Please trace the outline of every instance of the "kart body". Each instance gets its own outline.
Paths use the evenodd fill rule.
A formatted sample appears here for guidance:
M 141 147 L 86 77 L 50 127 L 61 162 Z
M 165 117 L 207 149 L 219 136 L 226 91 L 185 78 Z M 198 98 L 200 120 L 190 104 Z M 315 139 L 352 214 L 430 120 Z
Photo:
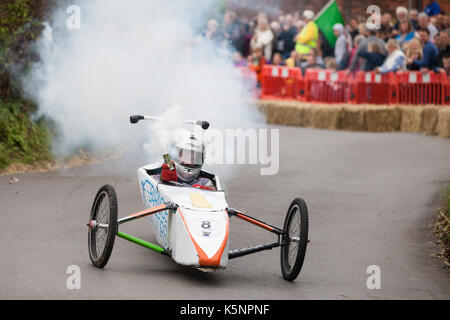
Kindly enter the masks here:
M 158 178 L 161 168 L 161 163 L 154 163 L 139 168 L 137 172 L 142 201 L 145 208 L 150 209 L 159 205 L 170 202 L 177 205 L 176 214 L 170 209 L 148 216 L 158 243 L 162 248 L 171 253 L 172 258 L 179 264 L 203 268 L 225 268 L 228 263 L 229 239 L 229 217 L 227 211 L 228 205 L 226 201 L 224 191 L 221 190 L 219 179 L 216 175 L 208 175 L 213 179 L 218 191 L 213 191 L 184 186 L 173 185 L 161 182 Z

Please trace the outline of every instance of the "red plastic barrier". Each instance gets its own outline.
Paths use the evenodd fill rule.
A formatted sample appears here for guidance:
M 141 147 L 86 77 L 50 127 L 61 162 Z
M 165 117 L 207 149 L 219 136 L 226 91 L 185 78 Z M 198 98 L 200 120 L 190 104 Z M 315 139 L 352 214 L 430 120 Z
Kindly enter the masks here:
M 444 104 L 449 105 L 450 105 L 450 75 L 448 76 L 447 77 L 447 83 L 445 85 L 445 89 Z
M 345 71 L 338 71 L 318 69 L 307 69 L 305 76 L 305 91 L 306 101 L 310 102 L 333 103 L 342 103 L 350 101 L 350 87 L 353 77 L 349 76 Z
M 443 73 L 412 71 L 401 71 L 396 74 L 398 85 L 398 102 L 402 104 L 436 104 L 440 105 L 445 103 L 446 97 L 447 76 Z
M 261 99 L 291 99 L 302 100 L 303 79 L 300 68 L 292 68 L 279 66 L 267 65 L 263 67 L 261 85 Z
M 380 104 L 393 104 L 397 103 L 398 96 L 397 89 L 397 80 L 394 73 L 389 73 L 383 74 L 372 72 L 357 71 L 355 78 L 355 82 L 352 87 L 351 102 L 359 104 L 361 103 Z

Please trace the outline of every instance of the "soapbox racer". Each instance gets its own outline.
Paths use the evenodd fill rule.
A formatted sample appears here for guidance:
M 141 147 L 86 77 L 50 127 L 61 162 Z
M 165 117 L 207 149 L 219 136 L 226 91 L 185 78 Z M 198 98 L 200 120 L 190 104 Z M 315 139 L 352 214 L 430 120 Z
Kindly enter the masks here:
M 98 191 L 93 202 L 88 225 L 88 240 L 89 254 L 92 264 L 99 268 L 104 268 L 110 257 L 116 236 L 127 240 L 172 258 L 176 263 L 196 268 L 203 271 L 223 270 L 231 259 L 266 250 L 281 247 L 281 270 L 284 279 L 290 281 L 296 279 L 302 267 L 308 241 L 308 213 L 306 203 L 300 198 L 294 199 L 288 208 L 282 230 L 229 207 L 218 176 L 204 171 L 200 171 L 200 176 L 206 177 L 213 181 L 216 190 L 208 190 L 172 183 L 161 182 L 157 177 L 161 170 L 161 162 L 140 167 L 137 172 L 141 196 L 145 210 L 118 219 L 117 197 L 114 188 L 109 185 L 102 186 Z M 230 217 L 236 217 L 273 233 L 278 238 L 274 243 L 233 250 L 229 248 Z M 119 225 L 145 217 L 150 220 L 159 246 L 119 231 Z M 140 120 L 157 119 L 149 116 L 130 116 L 131 123 L 136 123 Z M 209 127 L 209 123 L 204 121 L 186 121 L 186 122 L 200 125 L 205 130 Z

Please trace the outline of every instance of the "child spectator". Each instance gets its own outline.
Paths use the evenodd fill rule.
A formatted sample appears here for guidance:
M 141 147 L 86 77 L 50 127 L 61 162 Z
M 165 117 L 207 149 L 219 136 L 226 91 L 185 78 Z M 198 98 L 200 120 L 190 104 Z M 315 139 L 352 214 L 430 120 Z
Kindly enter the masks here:
M 373 41 L 368 44 L 367 49 L 368 50 L 362 50 L 357 53 L 357 56 L 364 58 L 366 62 L 363 68 L 364 71 L 371 71 L 378 67 L 382 65 L 384 61 L 386 56 L 383 52 L 383 48 L 382 47 L 378 42 L 374 41 Z
M 249 68 L 256 72 L 258 85 L 259 86 L 261 85 L 262 73 L 263 68 L 266 63 L 266 60 L 263 54 L 263 49 L 260 47 L 255 47 L 252 52 L 252 55 L 249 56 L 249 62 L 248 64 Z
M 317 51 L 316 49 L 312 49 L 306 54 L 305 54 L 301 56 L 307 59 L 303 62 L 299 65 L 302 70 L 303 76 L 305 73 L 306 69 L 324 69 L 325 67 L 322 60 L 320 56 L 317 55 Z
M 272 65 L 280 66 L 284 66 L 285 64 L 283 60 L 282 56 L 280 52 L 275 52 L 277 53 L 274 53 L 272 60 Z
M 286 66 L 291 67 L 291 68 L 297 66 L 298 64 L 299 55 L 298 55 L 296 50 L 293 50 L 291 53 L 290 57 L 287 59 L 285 61 Z

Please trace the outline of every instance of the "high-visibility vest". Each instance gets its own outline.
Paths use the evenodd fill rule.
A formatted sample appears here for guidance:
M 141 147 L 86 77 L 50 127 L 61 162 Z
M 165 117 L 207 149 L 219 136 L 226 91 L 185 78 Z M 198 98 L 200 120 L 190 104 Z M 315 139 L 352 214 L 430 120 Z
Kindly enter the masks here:
M 316 23 L 312 21 L 310 21 L 302 30 L 300 33 L 299 38 L 307 36 L 307 34 L 312 34 L 312 38 L 309 42 L 305 43 L 301 43 L 298 39 L 297 42 L 296 47 L 296 51 L 300 54 L 308 54 L 311 48 L 316 48 L 317 46 L 318 39 L 319 35 L 318 27 Z

